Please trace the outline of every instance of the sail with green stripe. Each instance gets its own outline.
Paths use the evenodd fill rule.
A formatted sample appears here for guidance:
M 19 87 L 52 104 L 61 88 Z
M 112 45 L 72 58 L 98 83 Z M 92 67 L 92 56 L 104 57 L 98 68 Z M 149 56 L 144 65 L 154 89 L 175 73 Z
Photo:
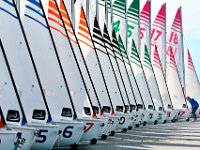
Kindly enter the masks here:
M 144 51 L 143 66 L 144 72 L 147 80 L 147 84 L 148 82 L 150 92 L 155 106 L 155 109 L 158 111 L 163 111 L 164 105 L 163 107 L 163 103 L 162 101 L 160 92 L 156 78 L 152 67 L 149 53 L 147 46 L 146 44 L 144 47 Z
M 128 41 L 127 46 L 127 52 L 129 57 L 131 56 L 132 48 L 132 38 L 135 42 L 135 44 L 138 51 L 139 47 L 140 34 L 139 30 L 140 32 L 139 23 L 139 17 L 140 1 L 138 0 L 131 0 L 133 1 L 128 1 L 127 4 L 128 8 L 127 13 L 127 37 Z M 130 7 L 129 5 L 130 2 Z
M 152 101 L 151 94 L 149 90 L 149 88 L 147 82 L 146 77 L 144 73 L 143 67 L 141 62 L 140 57 L 137 50 L 134 40 L 132 40 L 132 45 L 130 59 L 131 66 L 133 70 L 137 84 L 138 84 L 138 87 L 140 91 L 142 98 L 144 102 L 145 108 L 149 109 L 148 108 L 149 105 L 153 106 L 154 105 Z
M 120 35 L 125 48 L 126 48 L 127 39 L 126 36 L 127 38 L 126 28 L 127 23 L 126 20 L 126 0 L 115 0 L 112 6 L 113 23 L 113 27 L 115 32 L 118 38 L 119 34 Z

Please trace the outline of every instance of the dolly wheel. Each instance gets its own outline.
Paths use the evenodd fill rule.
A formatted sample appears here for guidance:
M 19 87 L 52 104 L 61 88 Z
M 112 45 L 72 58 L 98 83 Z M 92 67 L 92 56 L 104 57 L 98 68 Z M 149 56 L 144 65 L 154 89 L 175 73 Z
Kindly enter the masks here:
M 154 124 L 155 126 L 158 122 L 159 121 L 155 120 Z
M 71 145 L 71 149 L 76 150 L 77 150 L 78 146 L 79 145 L 75 143 Z
M 134 127 L 130 126 L 129 125 L 128 130 L 132 130 L 132 128 Z
M 137 124 L 134 126 L 138 128 L 139 126 L 139 124 Z
M 93 145 L 97 143 L 97 139 L 95 138 L 91 140 L 91 144 Z
M 107 139 L 107 135 L 103 134 L 101 137 L 101 139 L 106 140 Z
M 127 129 L 125 127 L 123 130 L 122 128 L 122 132 L 127 132 Z
M 114 131 L 110 131 L 112 132 L 108 135 L 110 136 L 114 136 L 115 134 L 115 132 Z
M 177 121 L 174 119 L 170 121 L 173 122 L 173 123 Z
M 186 121 L 188 122 L 190 119 L 191 118 L 187 118 Z

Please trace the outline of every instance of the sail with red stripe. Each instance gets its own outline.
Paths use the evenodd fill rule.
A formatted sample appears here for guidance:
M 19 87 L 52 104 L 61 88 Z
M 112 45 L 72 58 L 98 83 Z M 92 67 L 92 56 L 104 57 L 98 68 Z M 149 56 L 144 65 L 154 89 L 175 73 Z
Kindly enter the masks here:
M 188 58 L 186 72 L 186 95 L 191 97 L 195 99 L 200 103 L 200 84 L 195 68 L 192 58 L 192 57 L 189 50 L 188 51 Z
M 146 44 L 149 54 L 151 54 L 151 43 L 150 36 L 151 30 L 150 32 L 151 21 L 150 16 L 151 18 L 151 1 L 149 0 L 147 0 L 141 12 L 140 13 L 140 49 L 139 53 L 141 57 L 141 60 L 143 60 L 144 54 L 145 49 L 144 48 Z
M 160 59 L 159 54 L 157 49 L 157 45 L 156 44 L 154 48 L 152 48 L 153 55 L 152 56 L 152 65 L 155 75 L 159 89 L 161 97 L 163 104 L 164 109 L 167 111 L 167 110 L 172 108 L 172 105 L 168 89 L 166 82 L 165 77 L 163 73 L 162 65 Z
M 172 25 L 171 29 L 169 33 L 169 37 L 167 43 L 167 55 L 169 54 L 172 49 L 177 66 L 178 72 L 180 79 L 183 90 L 185 87 L 185 79 L 184 74 L 185 76 L 184 59 L 184 54 L 183 39 L 182 22 L 182 15 L 181 6 L 177 11 Z
M 155 52 L 155 46 L 156 48 L 161 62 L 164 75 L 165 75 L 166 57 L 166 4 L 163 4 L 160 9 L 153 23 L 151 33 L 151 47 L 153 51 L 152 52 L 152 58 Z
M 178 110 L 182 109 L 186 109 L 187 104 L 186 103 L 184 94 L 182 88 L 179 76 L 178 71 L 176 67 L 176 64 L 173 52 L 171 48 L 167 56 L 166 63 L 166 76 L 167 84 L 169 92 L 174 109 L 178 109 Z

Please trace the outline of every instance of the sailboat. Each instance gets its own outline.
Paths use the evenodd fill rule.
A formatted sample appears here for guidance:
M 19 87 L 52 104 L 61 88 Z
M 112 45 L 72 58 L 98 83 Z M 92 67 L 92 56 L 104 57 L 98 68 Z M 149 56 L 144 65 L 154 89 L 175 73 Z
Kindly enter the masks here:
M 124 33 L 124 30 L 121 30 L 125 28 L 125 32 L 127 28 L 126 11 L 126 1 L 122 0 L 123 1 L 114 1 L 113 5 L 112 6 L 113 27 L 117 37 L 118 37 L 119 34 L 121 36 L 123 33 L 122 40 L 123 43 L 119 43 L 118 48 L 121 48 L 118 50 L 120 54 L 121 54 L 124 65 L 124 70 L 122 70 L 124 78 L 126 88 L 129 94 L 130 98 L 131 101 L 132 99 L 132 104 L 134 100 L 135 105 L 137 100 L 139 104 L 141 102 L 141 98 L 137 99 L 138 98 L 138 89 L 136 81 L 135 83 L 135 78 L 132 70 L 130 66 L 129 58 L 126 55 L 128 54 L 125 54 L 127 49 L 127 41 L 126 36 L 127 38 L 127 32 Z M 137 111 L 136 113 L 138 114 L 134 115 L 135 118 L 140 118 L 141 117 L 141 113 Z M 134 120 L 135 124 L 138 124 L 138 119 Z M 124 43 L 125 45 L 124 49 L 123 46 L 119 46 L 119 45 L 123 45 Z M 136 95 L 137 97 L 135 97 Z
M 191 54 L 190 53 L 189 48 L 188 51 L 187 63 L 185 64 L 187 64 L 186 71 L 186 80 L 185 78 L 186 86 L 186 95 L 191 96 L 189 97 L 193 98 L 198 101 L 199 104 L 200 102 L 200 92 L 199 94 L 200 89 L 200 85 L 199 81 L 194 65 Z M 198 109 L 197 113 L 196 111 L 197 117 L 200 117 L 200 110 Z M 188 106 L 190 107 L 190 103 Z
M 176 110 L 179 111 L 178 115 L 178 119 L 181 119 L 188 120 L 190 112 L 187 109 L 187 104 L 185 98 L 185 86 L 184 59 L 183 39 L 182 23 L 181 8 L 180 6 L 177 11 L 174 20 L 169 34 L 169 38 L 167 43 L 167 47 L 166 51 L 167 59 L 166 78 L 169 90 L 170 95 L 173 105 L 174 109 L 178 109 Z M 175 60 L 173 63 L 173 56 Z M 174 73 L 169 73 L 172 71 Z M 169 65 L 172 64 L 174 65 Z
M 151 55 L 151 59 L 152 65 L 155 75 L 159 89 L 162 100 L 163 106 L 163 108 L 167 116 L 166 120 L 169 122 L 169 121 L 173 121 L 176 117 L 178 114 L 176 113 L 178 112 L 173 110 L 173 107 L 169 93 L 168 88 L 166 84 L 165 74 L 166 62 L 166 37 L 166 4 L 163 4 L 160 9 L 158 13 L 152 26 L 151 37 L 151 50 L 152 48 Z M 161 55 L 161 59 L 160 57 Z
M 101 121 L 103 120 L 96 119 L 97 115 L 102 116 L 102 112 L 99 108 L 99 103 L 95 88 L 93 83 L 84 58 L 77 38 L 74 31 L 71 20 L 69 17 L 65 2 L 64 1 L 60 1 L 60 8 L 61 16 L 63 20 L 64 26 L 66 30 L 65 30 L 69 38 L 69 40 L 72 50 L 74 58 L 77 60 L 77 65 L 78 67 L 84 82 L 85 82 L 87 86 L 86 88 L 89 93 L 89 96 L 86 102 L 81 101 L 82 104 L 84 102 L 84 105 L 80 106 L 79 103 L 74 103 L 75 108 L 79 111 L 80 109 L 80 113 L 82 111 L 82 114 L 79 113 L 78 119 L 84 122 L 85 122 L 86 126 L 87 126 L 82 137 L 81 136 L 81 141 L 86 141 L 91 140 L 91 143 L 94 144 L 97 142 L 97 138 L 101 137 L 105 127 L 104 125 L 108 122 Z M 103 137 L 107 137 L 107 134 L 106 136 Z
M 24 113 L 23 110 L 15 83 L 14 83 L 12 74 L 10 70 L 9 64 L 6 57 L 5 50 L 1 41 L 0 40 L 1 50 L 0 55 L 1 69 L 2 77 L 1 75 L 0 80 L 1 86 L 0 84 L 1 98 L 0 103 L 2 110 L 3 115 L 6 116 L 6 120 L 5 120 L 7 127 L 17 132 L 17 136 L 15 147 L 18 147 L 20 144 L 23 150 L 30 149 L 30 148 L 34 141 L 36 136 L 35 135 L 36 130 L 35 128 L 27 127 L 26 122 L 26 118 Z M 2 27 L 0 24 L 0 28 Z
M 105 123 L 106 125 L 106 120 L 99 120 L 94 118 L 99 114 L 101 114 L 101 110 L 98 109 L 98 101 L 96 101 L 96 96 L 92 88 L 92 84 L 87 73 L 84 69 L 86 67 L 80 67 L 79 60 L 83 58 L 80 57 L 78 60 L 75 51 L 79 50 L 78 48 L 74 49 L 71 40 L 77 44 L 75 37 L 71 37 L 70 35 L 74 36 L 72 27 L 67 12 L 66 8 L 63 1 L 60 1 L 60 12 L 58 7 L 56 7 L 55 2 L 50 4 L 49 10 L 49 14 L 48 21 L 49 19 L 50 28 L 53 34 L 52 35 L 55 41 L 55 45 L 61 65 L 61 67 L 63 70 L 63 75 L 69 87 L 71 95 L 71 101 L 76 113 L 78 121 L 84 122 L 87 127 L 84 132 L 80 139 L 82 141 L 86 141 L 91 140 L 91 144 L 95 144 L 98 137 L 101 136 L 101 132 L 103 129 Z M 59 23 L 58 23 L 54 20 L 59 20 Z M 84 70 L 86 74 L 83 74 L 83 70 Z M 87 79 L 87 85 L 86 84 L 85 79 Z M 70 27 L 70 33 L 68 29 L 68 28 Z M 75 76 L 72 72 L 76 74 Z M 89 84 L 89 89 L 87 86 Z
M 22 105 L 26 121 L 28 127 L 32 127 L 37 129 L 37 137 L 35 141 L 38 145 L 41 145 L 41 147 L 52 148 L 53 144 L 58 136 L 57 131 L 58 133 L 58 127 L 55 125 L 50 124 L 52 123 L 47 123 L 48 117 L 48 112 L 41 93 L 41 89 L 39 87 L 37 78 L 28 52 L 29 48 L 24 33 L 19 15 L 17 11 L 16 6 L 14 1 L 1 1 L 1 7 L 3 7 L 5 11 L 1 11 L 2 20 L 5 20 L 0 23 L 1 27 L 0 30 L 2 43 L 5 50 L 4 53 L 9 63 L 10 71 L 13 76 L 13 83 L 15 83 L 17 92 L 18 92 L 20 101 Z M 21 133 L 21 137 L 23 137 L 31 140 L 31 136 L 33 139 L 34 132 L 32 136 L 25 134 Z
M 1 106 L 0 109 L 0 140 L 1 144 L 0 145 L 0 149 L 13 149 L 14 147 L 14 143 L 16 140 L 16 133 L 17 135 L 16 131 L 12 131 L 5 128 L 7 128 L 6 125 L 4 117 L 2 111 Z
M 72 96 L 72 100 L 73 100 L 77 116 L 78 119 L 82 119 L 85 117 L 89 117 L 87 116 L 89 115 L 84 112 L 84 108 L 86 111 L 86 108 L 93 109 L 96 114 L 101 114 L 101 112 L 98 113 L 99 110 L 95 107 L 92 105 L 96 103 L 92 102 L 96 100 L 96 98 L 92 99 L 91 101 L 90 93 L 88 90 L 84 77 L 73 49 L 72 48 L 70 44 L 69 37 L 67 33 L 67 29 L 65 27 L 65 21 L 60 18 L 62 18 L 61 14 L 59 15 L 55 15 L 60 13 L 59 12 L 57 7 L 56 9 L 56 3 L 54 2 L 55 3 L 50 2 L 49 9 L 49 14 L 48 21 L 49 19 L 50 28 L 52 31 L 53 36 L 55 40 L 55 42 L 61 62 L 62 66 L 63 66 L 63 70 L 67 80 L 71 93 L 75 93 Z M 60 8 L 64 10 L 63 2 L 60 3 Z M 62 23 L 58 24 L 57 24 L 55 20 L 58 20 Z M 71 72 L 75 72 L 76 76 L 73 74 L 68 73 Z M 95 97 L 95 93 L 94 95 L 91 97 Z M 54 11 L 58 13 L 55 14 Z M 105 123 L 106 125 L 106 120 Z

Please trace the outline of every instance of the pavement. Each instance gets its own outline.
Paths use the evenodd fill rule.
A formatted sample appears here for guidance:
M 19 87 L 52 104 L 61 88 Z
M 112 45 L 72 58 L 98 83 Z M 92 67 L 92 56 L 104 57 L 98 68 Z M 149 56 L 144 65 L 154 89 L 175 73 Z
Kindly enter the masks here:
M 78 146 L 78 150 L 129 150 L 127 149 L 134 150 L 200 150 L 200 120 L 196 122 L 179 122 L 163 124 L 153 125 L 147 125 L 144 127 L 134 128 L 131 130 L 129 130 L 125 133 L 117 132 L 114 137 L 109 136 L 106 140 L 98 140 L 97 144 L 93 145 L 89 144 L 90 143 L 81 144 Z M 62 148 L 65 149 L 67 148 Z

